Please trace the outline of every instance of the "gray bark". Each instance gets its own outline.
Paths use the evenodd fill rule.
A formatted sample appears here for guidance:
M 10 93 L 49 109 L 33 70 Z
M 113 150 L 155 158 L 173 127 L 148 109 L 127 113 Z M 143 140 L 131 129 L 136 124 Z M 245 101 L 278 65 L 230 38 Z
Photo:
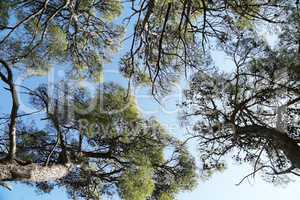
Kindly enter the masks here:
M 56 164 L 58 165 L 48 166 L 43 166 L 36 164 L 20 165 L 14 162 L 15 163 L 1 163 L 0 166 L 0 181 L 17 181 L 32 182 L 36 183 L 41 182 L 45 182 L 58 180 L 68 175 L 72 169 L 72 165 L 70 164 L 64 165 Z

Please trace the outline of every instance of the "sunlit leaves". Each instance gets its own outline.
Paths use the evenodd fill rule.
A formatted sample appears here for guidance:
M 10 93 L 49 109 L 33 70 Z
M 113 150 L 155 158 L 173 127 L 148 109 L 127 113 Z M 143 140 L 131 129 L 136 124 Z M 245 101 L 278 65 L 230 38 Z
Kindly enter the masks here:
M 42 1 L 38 2 L 32 1 L 25 4 L 22 2 L 14 2 L 14 6 L 11 10 L 10 16 L 5 12 L 1 12 L 3 20 L 12 22 L 8 27 L 6 23 L 0 26 L 2 43 L 8 46 L 13 46 L 17 43 L 19 38 L 22 38 L 21 44 L 19 48 L 9 49 L 9 55 L 4 59 L 13 60 L 16 67 L 25 65 L 29 70 L 36 69 L 40 72 L 31 73 L 31 75 L 46 75 L 50 67 L 56 64 L 70 66 L 72 78 L 85 79 L 99 83 L 103 81 L 103 64 L 109 62 L 112 54 L 116 53 L 117 49 L 119 48 L 123 30 L 122 25 L 112 22 L 121 14 L 123 7 L 122 2 L 115 0 L 99 1 L 91 0 L 75 1 L 71 3 L 68 1 L 56 0 L 54 1 Z M 1 10 L 9 11 L 8 7 L 11 1 L 1 2 Z M 7 53 L 2 49 L 3 53 Z
M 162 193 L 159 199 L 160 200 L 173 200 L 173 198 L 170 194 L 163 192 L 165 193 Z
M 154 189 L 154 183 L 152 177 L 153 173 L 153 169 L 147 166 L 138 166 L 137 169 L 130 169 L 126 171 L 122 178 L 120 182 L 121 195 L 124 199 L 125 200 L 144 200 L 150 197 Z

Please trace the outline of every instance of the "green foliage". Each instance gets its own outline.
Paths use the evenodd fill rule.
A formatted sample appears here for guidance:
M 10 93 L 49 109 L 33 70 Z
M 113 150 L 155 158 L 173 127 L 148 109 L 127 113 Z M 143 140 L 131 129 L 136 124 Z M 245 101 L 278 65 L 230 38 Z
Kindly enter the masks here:
M 162 193 L 159 199 L 160 200 L 173 200 L 173 197 L 169 194 L 165 192 L 163 193 Z
M 206 140 L 199 146 L 207 174 L 225 169 L 220 158 L 235 146 L 232 130 L 226 129 L 228 136 L 215 130 L 214 134 L 208 134 L 207 127 L 230 121 L 238 126 L 266 120 L 253 115 L 266 104 L 270 104 L 269 99 L 275 102 L 282 102 L 281 98 L 274 97 L 272 92 L 282 92 L 283 86 L 272 82 L 280 77 L 282 70 L 287 70 L 287 79 L 279 79 L 290 86 L 290 81 L 299 81 L 299 60 L 295 59 L 299 40 L 299 16 L 286 1 L 259 1 L 255 0 L 201 1 L 151 0 L 147 1 L 132 1 L 131 24 L 134 28 L 132 47 L 121 62 L 121 70 L 126 78 L 131 78 L 135 84 L 152 85 L 153 92 L 170 91 L 173 83 L 178 83 L 183 71 L 187 72 L 188 68 L 200 70 L 193 78 L 190 90 L 187 94 L 187 105 L 192 105 L 204 119 L 192 130 L 203 136 L 200 140 Z M 194 160 L 182 143 L 170 135 L 154 120 L 141 119 L 135 100 L 124 88 L 111 84 L 103 87 L 90 96 L 74 87 L 64 98 L 71 101 L 72 105 L 57 105 L 58 112 L 47 112 L 43 121 L 47 121 L 45 130 L 41 131 L 26 128 L 18 133 L 18 157 L 42 165 L 46 163 L 55 164 L 62 162 L 61 156 L 69 157 L 70 161 L 79 165 L 68 176 L 54 183 L 64 186 L 76 196 L 88 199 L 99 199 L 105 192 L 109 193 L 116 189 L 125 200 L 143 200 L 147 199 L 172 200 L 177 192 L 194 189 L 197 177 Z M 125 2 L 118 0 L 86 0 L 74 1 L 52 0 L 43 2 L 35 1 L 0 1 L 0 25 L 1 59 L 7 60 L 13 67 L 32 71 L 33 76 L 45 76 L 54 64 L 67 65 L 70 70 L 69 76 L 76 80 L 87 79 L 97 83 L 104 82 L 103 72 L 104 64 L 112 60 L 112 55 L 117 52 L 124 36 L 125 29 L 118 19 L 123 13 Z M 253 73 L 250 79 L 243 77 L 238 80 L 239 72 L 233 75 L 217 73 L 207 74 L 203 67 L 212 67 L 204 55 L 207 41 L 212 38 L 223 49 L 239 57 L 251 48 L 257 48 L 251 41 L 245 41 L 242 37 L 253 37 L 255 20 L 271 21 L 278 19 L 276 15 L 283 12 L 287 13 L 279 19 L 291 15 L 286 26 L 282 44 L 287 49 L 275 53 L 266 49 L 256 58 L 242 67 L 243 73 Z M 251 161 L 257 156 L 254 150 L 268 148 L 261 144 L 266 138 L 251 139 L 246 136 L 239 147 L 248 150 L 244 160 Z M 50 99 L 59 104 L 61 99 L 57 95 L 53 96 L 40 89 L 29 94 L 41 100 L 32 102 L 39 107 L 48 108 Z M 244 51 L 232 51 L 237 40 L 244 42 Z M 249 101 L 251 105 L 259 104 L 257 110 L 241 112 Z M 298 91 L 299 84 L 288 87 L 288 91 Z M 85 110 L 94 103 L 94 108 L 89 112 L 75 112 L 79 110 Z M 84 131 L 80 126 L 81 120 L 88 122 Z M 44 191 L 48 192 L 53 188 L 40 184 Z M 70 116 L 65 113 L 66 107 L 74 112 Z M 283 166 L 281 157 L 275 161 Z M 263 95 L 254 95 L 258 91 L 263 91 Z M 276 155 L 270 147 L 268 153 Z M 165 152 L 165 148 L 170 148 L 170 154 Z M 223 110 L 218 107 L 222 102 Z M 274 84 L 281 89 L 274 89 Z M 257 86 L 263 79 L 263 84 Z M 61 136 L 58 141 L 57 135 Z
M 125 172 L 120 182 L 121 196 L 122 196 L 124 200 L 144 200 L 150 197 L 154 189 L 154 183 L 152 177 L 153 173 L 153 169 L 147 166 L 138 166 L 138 168 L 136 169 L 131 169 Z
M 51 26 L 48 31 L 49 37 L 49 56 L 57 58 L 58 57 L 65 57 L 65 55 L 67 51 L 68 46 L 67 35 L 60 27 L 56 26 Z
M 130 96 L 126 100 L 126 97 L 127 95 L 125 90 L 123 89 L 118 88 L 113 94 L 104 94 L 104 101 L 108 103 L 106 105 L 105 103 L 104 110 L 107 111 L 112 111 L 119 112 L 126 121 L 133 121 L 137 120 L 139 115 L 134 97 Z
M 106 0 L 104 4 L 105 4 L 106 8 L 103 13 L 103 18 L 108 21 L 111 21 L 115 19 L 121 15 L 122 14 L 123 6 L 120 0 Z
M 183 175 L 179 177 L 176 181 L 177 187 L 182 189 L 185 190 L 191 190 L 195 187 L 196 183 L 196 176 L 194 162 L 187 151 L 183 151 L 185 152 L 182 152 L 179 158 L 179 164 L 181 167 L 181 169 L 180 174 Z
M 71 162 L 78 164 L 78 168 L 64 179 L 60 180 L 59 184 L 66 187 L 69 192 L 75 196 L 87 199 L 98 199 L 105 194 L 115 191 L 125 200 L 144 200 L 148 199 L 163 200 L 171 200 L 177 192 L 194 188 L 196 177 L 195 162 L 184 146 L 175 138 L 170 136 L 159 123 L 153 119 L 145 120 L 140 117 L 134 98 L 130 94 L 126 100 L 127 91 L 114 84 L 104 84 L 102 89 L 91 95 L 79 88 L 72 88 L 64 98 L 70 99 L 70 106 L 79 107 L 83 111 L 92 104 L 96 105 L 89 113 L 80 114 L 80 111 L 75 109 L 75 114 L 66 118 L 64 111 L 59 109 L 56 113 L 52 112 L 48 114 L 50 130 L 54 128 L 51 119 L 58 119 L 62 131 L 67 133 L 68 149 L 67 151 Z M 43 163 L 47 158 L 49 151 L 53 146 L 46 143 L 54 140 L 55 136 L 45 131 L 38 132 L 26 129 L 22 132 L 32 132 L 32 136 L 36 136 L 42 143 L 35 143 L 32 137 L 22 139 L 20 147 L 22 155 L 26 155 L 35 162 Z M 38 99 L 47 92 L 47 88 L 38 88 L 36 97 L 32 99 L 32 103 L 41 109 L 44 101 Z M 61 143 L 59 142 L 53 153 L 50 163 L 60 162 Z M 79 139 L 78 133 L 83 141 L 82 152 L 78 152 Z M 53 95 L 53 102 L 57 102 L 59 96 Z M 80 126 L 81 120 L 85 120 L 86 126 Z M 172 149 L 168 154 L 165 150 L 166 148 Z M 74 110 L 74 108 L 64 108 L 68 110 Z M 94 124 L 102 128 L 97 129 Z
M 252 21 L 250 19 L 244 18 L 240 18 L 235 24 L 236 27 L 241 30 L 245 30 L 249 29 L 253 27 Z
M 258 171 L 262 172 L 265 180 L 272 182 L 276 184 L 282 179 L 276 175 L 293 173 L 290 169 L 296 170 L 299 160 L 292 156 L 299 151 L 297 144 L 299 129 L 294 120 L 299 117 L 299 108 L 297 104 L 299 100 L 299 30 L 299 15 L 295 15 L 291 12 L 291 16 L 287 19 L 290 23 L 283 25 L 279 43 L 271 48 L 264 42 L 258 42 L 252 31 L 246 32 L 236 41 L 227 46 L 227 53 L 235 62 L 235 69 L 230 73 L 219 71 L 200 72 L 193 74 L 189 88 L 185 93 L 187 100 L 182 104 L 186 109 L 183 119 L 190 120 L 190 115 L 194 121 L 193 136 L 199 136 L 199 149 L 203 172 L 202 176 L 205 180 L 217 172 L 221 172 L 226 169 L 224 161 L 230 156 L 238 163 L 248 163 L 253 165 L 254 174 Z M 262 166 L 269 166 L 265 168 L 258 169 Z
M 286 13 L 284 7 L 293 9 L 291 5 L 285 1 L 269 1 L 264 3 L 254 0 L 246 0 L 210 1 L 206 0 L 200 1 L 182 1 L 163 0 L 159 1 L 149 1 L 141 10 L 141 15 L 135 14 L 138 18 L 136 25 L 136 30 L 132 42 L 132 47 L 128 53 L 123 57 L 121 71 L 135 83 L 144 85 L 151 84 L 152 88 L 152 93 L 164 95 L 172 89 L 173 84 L 178 82 L 183 71 L 190 69 L 195 69 L 206 68 L 209 62 L 204 55 L 209 45 L 208 43 L 211 38 L 226 49 L 226 46 L 248 31 L 256 31 L 256 21 L 271 22 L 277 22 L 281 20 L 280 13 L 283 17 Z M 143 81 L 145 71 L 148 75 L 146 81 Z
M 13 2 L 14 7 L 11 7 L 11 1 L 1 1 L 0 5 L 0 9 L 4 11 L 0 15 L 0 30 L 1 34 L 0 39 L 1 45 L 7 47 L 10 51 L 5 51 L 6 48 L 1 48 L 0 53 L 5 55 L 5 60 L 14 60 L 14 66 L 19 68 L 25 66 L 25 70 L 30 71 L 32 76 L 42 76 L 46 75 L 53 64 L 63 65 L 68 64 L 71 71 L 70 76 L 77 79 L 87 79 L 98 83 L 103 82 L 103 64 L 110 61 L 111 55 L 115 53 L 118 48 L 124 30 L 120 24 L 113 23 L 112 20 L 116 19 L 122 13 L 122 3 L 117 0 L 107 0 L 103 1 L 85 0 L 76 2 L 76 5 L 63 5 L 68 2 L 58 0 L 53 1 L 46 1 L 47 5 L 42 5 L 42 2 L 30 2 L 23 4 L 25 2 L 17 1 Z M 7 21 L 13 22 L 8 26 Z M 7 14 L 11 11 L 11 15 Z

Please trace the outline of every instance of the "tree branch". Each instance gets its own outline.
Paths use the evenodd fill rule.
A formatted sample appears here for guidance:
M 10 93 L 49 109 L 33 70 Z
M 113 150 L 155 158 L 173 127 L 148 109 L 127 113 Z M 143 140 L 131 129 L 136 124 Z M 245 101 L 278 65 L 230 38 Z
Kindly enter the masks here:
M 41 166 L 36 164 L 31 164 L 23 166 L 14 162 L 12 163 L 1 163 L 0 166 L 0 181 L 15 181 L 36 182 L 34 183 L 43 182 L 54 181 L 62 178 L 69 174 L 72 168 L 72 165 L 55 165 L 48 167 Z

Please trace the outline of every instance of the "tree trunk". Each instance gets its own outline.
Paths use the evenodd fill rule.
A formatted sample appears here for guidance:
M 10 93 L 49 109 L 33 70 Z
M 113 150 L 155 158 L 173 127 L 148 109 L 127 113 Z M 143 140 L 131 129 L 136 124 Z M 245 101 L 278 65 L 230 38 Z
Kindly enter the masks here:
M 9 157 L 11 160 L 15 159 L 16 155 L 16 130 L 17 118 L 17 114 L 19 106 L 19 100 L 18 102 L 17 92 L 14 84 L 12 83 L 11 82 L 10 87 L 12 99 L 12 106 L 10 118 L 9 131 L 10 144 L 9 149 Z
M 47 167 L 36 164 L 21 165 L 16 163 L 17 162 L 13 162 L 11 163 L 1 163 L 0 166 L 0 181 L 17 181 L 32 182 L 36 183 L 41 182 L 45 182 L 58 180 L 68 175 L 72 169 L 72 165 L 69 164 L 65 165 L 55 165 Z
M 296 141 L 289 137 L 286 133 L 279 130 L 275 128 L 271 128 L 257 125 L 249 125 L 251 126 L 239 127 L 238 130 L 238 134 L 241 135 L 245 134 L 246 135 L 256 137 L 260 137 L 268 139 L 271 139 L 274 145 L 275 146 L 282 150 L 287 158 L 288 159 L 290 160 L 293 166 L 294 167 L 300 169 L 300 147 Z
M 9 88 L 11 95 L 12 101 L 12 105 L 10 117 L 9 130 L 9 140 L 10 138 L 9 153 L 8 157 L 10 160 L 14 160 L 16 156 L 16 133 L 17 115 L 19 107 L 19 103 L 17 91 L 13 80 L 13 74 L 11 66 L 9 66 L 7 62 L 1 59 L 0 58 L 0 63 L 3 65 L 7 72 L 7 76 L 6 76 L 0 72 L 0 79 L 4 81 L 9 87 Z

